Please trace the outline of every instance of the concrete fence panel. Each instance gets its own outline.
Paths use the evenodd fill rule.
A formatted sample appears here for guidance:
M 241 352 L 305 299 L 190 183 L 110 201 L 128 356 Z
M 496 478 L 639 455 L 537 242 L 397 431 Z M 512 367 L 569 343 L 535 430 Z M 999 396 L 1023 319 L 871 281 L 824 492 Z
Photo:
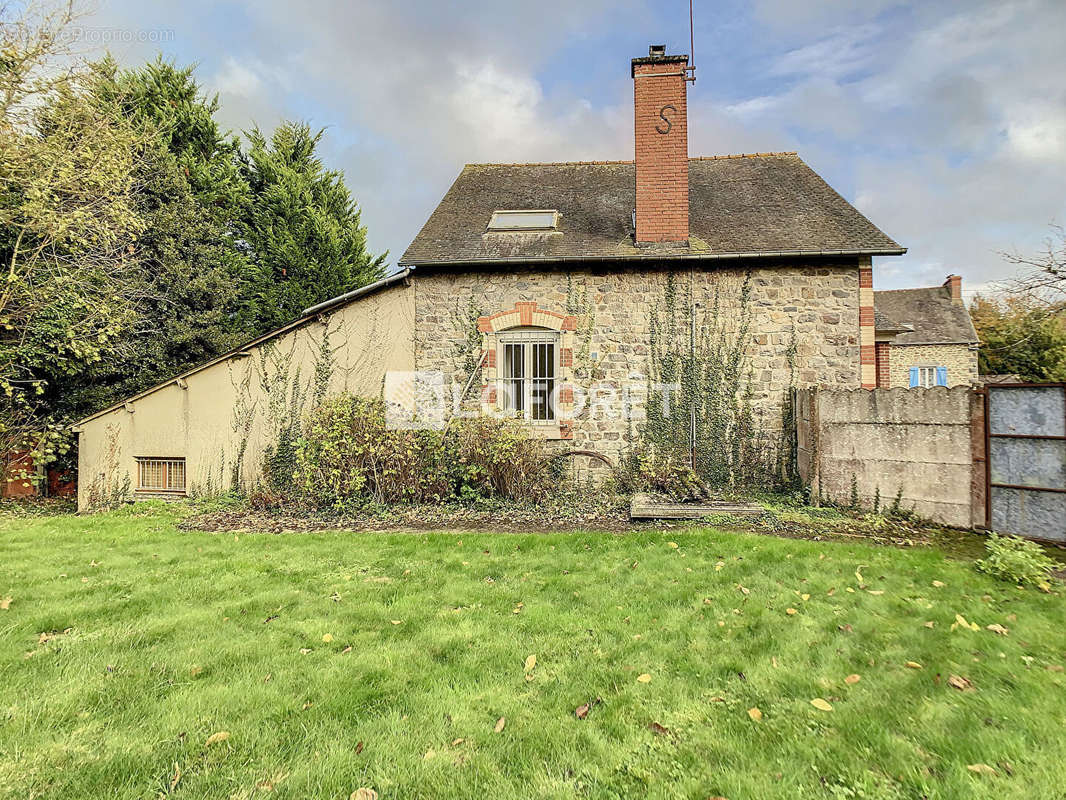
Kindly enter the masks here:
M 863 507 L 872 507 L 876 496 L 885 508 L 899 495 L 902 508 L 943 524 L 967 528 L 982 520 L 975 519 L 973 491 L 976 467 L 973 430 L 975 394 L 969 387 L 927 389 L 803 390 L 796 397 L 799 474 L 811 487 L 814 498 L 844 504 L 851 502 L 853 486 Z

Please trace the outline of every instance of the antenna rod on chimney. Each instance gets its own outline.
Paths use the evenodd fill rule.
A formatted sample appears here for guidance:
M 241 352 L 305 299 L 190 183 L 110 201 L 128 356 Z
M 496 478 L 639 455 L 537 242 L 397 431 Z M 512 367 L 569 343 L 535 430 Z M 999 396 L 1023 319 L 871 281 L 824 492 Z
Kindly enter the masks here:
M 693 8 L 693 0 L 690 0 L 690 51 L 691 79 L 693 83 L 695 80 L 694 69 L 695 71 L 694 40 Z

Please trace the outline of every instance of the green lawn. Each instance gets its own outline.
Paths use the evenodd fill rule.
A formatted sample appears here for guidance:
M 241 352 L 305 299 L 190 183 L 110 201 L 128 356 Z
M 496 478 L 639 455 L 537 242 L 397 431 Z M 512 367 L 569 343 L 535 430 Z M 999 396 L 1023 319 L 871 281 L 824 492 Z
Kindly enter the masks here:
M 1053 798 L 1066 789 L 1066 623 L 1061 585 L 1050 595 L 997 582 L 931 548 L 899 549 L 691 529 L 623 534 L 216 534 L 177 531 L 173 510 L 141 509 L 85 518 L 0 519 L 0 602 L 0 657 L 0 797 L 127 798 L 344 798 L 364 786 L 387 798 L 725 797 L 730 798 Z M 948 685 L 951 675 L 973 683 L 969 692 Z M 980 627 L 951 629 L 957 613 Z M 206 745 L 209 736 L 225 731 L 229 738 Z M 574 710 L 594 700 L 585 720 Z M 967 769 L 987 764 L 995 775 Z M 811 706 L 820 697 L 832 711 Z

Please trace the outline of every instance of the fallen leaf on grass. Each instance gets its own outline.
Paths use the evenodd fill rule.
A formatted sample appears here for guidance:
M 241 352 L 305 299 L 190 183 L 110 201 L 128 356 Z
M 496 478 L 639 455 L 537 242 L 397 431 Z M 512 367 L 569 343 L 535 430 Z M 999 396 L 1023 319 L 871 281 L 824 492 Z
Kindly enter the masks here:
M 453 747 L 457 746 L 463 743 L 465 739 L 461 737 L 454 739 L 451 743 Z
M 358 755 L 363 751 L 364 747 L 364 742 L 360 740 L 357 744 L 355 748 L 355 754 Z
M 505 717 L 500 717 L 496 723 L 494 727 L 494 732 L 498 733 L 502 732 L 506 724 L 506 720 Z
M 327 633 L 322 636 L 322 641 L 325 643 L 329 643 L 333 641 L 333 637 L 332 634 Z
M 1063 673 L 1066 669 L 1061 665 L 1051 664 L 1046 667 L 1047 671 L 1058 673 Z
M 431 749 L 426 751 L 423 757 L 424 760 L 428 760 L 434 758 L 436 755 L 435 751 Z
M 861 676 L 857 674 L 850 674 L 845 679 L 845 683 L 851 685 L 857 683 L 861 680 Z
M 644 673 L 639 675 L 636 680 L 641 683 L 648 683 L 652 680 L 652 676 L 648 673 Z
M 256 784 L 256 788 L 269 792 L 274 791 L 275 787 L 282 782 L 288 777 L 288 773 L 280 772 L 270 778 L 259 782 Z
M 947 585 L 943 582 L 939 580 L 933 580 L 931 585 L 937 588 L 942 588 L 946 586 Z
M 975 631 L 980 631 L 980 626 L 975 623 L 969 623 L 961 614 L 955 614 L 955 621 L 951 626 L 951 631 L 953 631 L 960 627 L 966 628 Z
M 905 664 L 906 667 L 913 669 L 921 669 L 923 668 L 921 664 L 917 662 L 913 661 L 907 661 Z
M 194 678 L 198 676 L 203 672 L 203 668 L 197 665 L 195 665 L 190 668 L 190 676 Z
M 312 707 L 313 703 L 310 701 L 308 701 L 303 704 L 302 710 L 306 711 L 307 710 Z
M 997 623 L 994 623 L 986 626 L 986 630 L 1005 636 L 1009 634 L 1009 629 Z
M 725 566 L 725 562 L 721 561 L 720 561 L 715 564 L 715 571 L 719 571 Z
M 804 602 L 808 601 L 810 597 L 810 593 L 804 593 L 800 595 L 799 595 Z
M 821 698 L 815 698 L 810 701 L 810 704 L 819 710 L 828 712 L 833 711 L 833 707 L 825 700 Z
M 759 708 L 755 707 L 751 707 L 747 712 L 750 718 L 754 721 L 762 721 L 763 715 Z
M 935 622 L 933 621 L 929 621 L 925 623 L 924 622 L 924 627 L 930 628 L 930 629 L 935 627 Z
M 301 648 L 299 652 L 303 655 L 309 654 L 309 653 L 313 651 L 309 648 Z
M 351 652 L 353 648 L 349 645 L 344 648 L 341 652 L 341 654 L 346 654 Z
M 394 625 L 398 625 L 402 624 L 402 620 L 390 620 L 391 624 Z
M 988 775 L 993 775 L 997 774 L 995 769 L 987 764 L 978 763 L 976 764 L 967 765 L 968 770 L 977 774 Z
M 666 544 L 671 548 L 676 550 L 679 546 L 676 542 L 670 541 Z
M 532 672 L 535 667 L 537 663 L 537 658 L 535 654 L 531 654 L 526 658 L 525 663 L 525 670 L 527 673 Z
M 741 593 L 745 595 L 746 596 L 750 594 L 750 590 L 742 585 L 738 585 L 737 587 Z
M 378 793 L 373 789 L 363 787 L 365 788 L 360 788 L 351 794 L 349 800 L 378 800 Z
M 972 691 L 975 689 L 970 681 L 964 677 L 956 675 L 950 675 L 948 681 L 949 685 L 961 691 Z
M 220 731 L 209 736 L 205 743 L 205 747 L 210 747 L 221 742 L 228 740 L 231 734 L 227 731 Z
M 0 610 L 9 610 L 12 602 L 13 602 L 13 598 L 9 596 L 0 599 Z
M 662 735 L 671 735 L 671 731 L 669 729 L 657 722 L 653 721 L 654 722 L 649 723 L 648 728 L 657 734 Z
M 512 613 L 517 614 L 521 613 L 521 612 L 524 607 L 524 602 L 519 602 L 514 608 Z
M 786 614 L 790 616 L 794 615 L 798 613 L 796 609 L 790 607 L 786 609 Z
M 845 633 L 851 633 L 853 629 L 850 624 L 845 624 L 843 625 L 838 625 L 838 630 Z
M 879 596 L 884 594 L 884 590 L 868 590 L 868 593 L 872 595 Z

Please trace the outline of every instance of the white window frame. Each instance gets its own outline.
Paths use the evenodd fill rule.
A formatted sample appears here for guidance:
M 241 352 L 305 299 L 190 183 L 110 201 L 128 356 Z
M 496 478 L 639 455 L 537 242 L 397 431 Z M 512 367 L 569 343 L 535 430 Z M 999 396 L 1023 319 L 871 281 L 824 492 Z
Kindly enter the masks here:
M 558 229 L 560 215 L 557 210 L 547 209 L 516 209 L 512 210 L 495 210 L 491 216 L 486 230 L 493 232 L 553 231 Z M 520 215 L 536 214 L 551 215 L 551 224 L 537 226 L 509 224 L 509 220 L 513 220 Z
M 497 358 L 497 405 L 500 410 L 521 412 L 521 417 L 533 425 L 557 425 L 559 420 L 560 346 L 561 338 L 559 332 L 549 329 L 526 329 L 503 331 L 496 336 Z M 552 348 L 552 377 L 538 377 L 534 375 L 534 346 L 538 344 L 550 344 Z M 548 417 L 543 419 L 533 419 L 534 384 L 546 381 L 551 383 L 546 398 Z M 508 366 L 506 355 L 508 345 L 523 345 L 523 374 L 520 379 L 507 376 Z M 515 404 L 509 403 L 516 380 L 521 382 L 521 409 L 515 408 Z
M 936 377 L 936 371 L 940 365 L 916 365 L 918 372 L 918 388 L 933 388 L 937 386 Z
M 137 491 L 151 493 L 186 494 L 187 488 L 187 478 L 186 459 L 182 457 L 136 457 L 137 469 Z M 150 478 L 158 478 L 158 485 L 145 485 L 146 475 Z

